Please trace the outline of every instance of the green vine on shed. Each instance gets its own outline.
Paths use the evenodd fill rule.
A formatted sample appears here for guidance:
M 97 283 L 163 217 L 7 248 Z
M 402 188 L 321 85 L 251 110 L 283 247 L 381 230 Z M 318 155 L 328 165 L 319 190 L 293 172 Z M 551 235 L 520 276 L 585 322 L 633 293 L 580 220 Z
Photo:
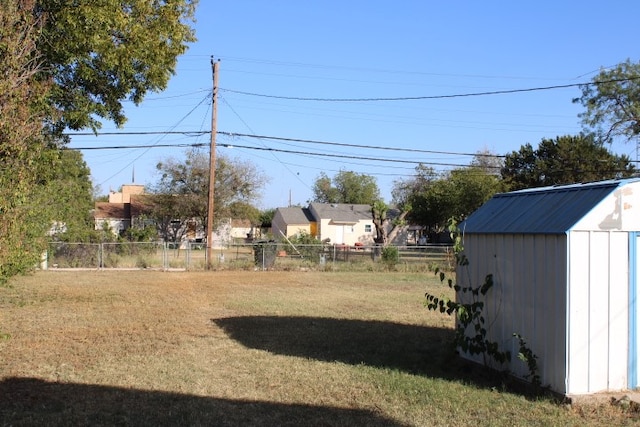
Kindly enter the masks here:
M 428 292 L 425 295 L 425 306 L 432 311 L 438 311 L 457 318 L 454 339 L 454 346 L 471 355 L 481 355 L 485 366 L 490 366 L 490 359 L 501 365 L 511 360 L 511 352 L 501 350 L 498 343 L 487 338 L 488 333 L 486 324 L 485 305 L 485 297 L 494 285 L 493 274 L 486 275 L 482 284 L 475 286 L 460 286 L 437 267 L 434 272 L 439 277 L 441 282 L 446 282 L 449 288 L 453 289 L 457 295 L 467 295 L 471 297 L 469 302 L 456 301 L 446 297 L 439 297 Z M 528 346 L 520 334 L 514 333 L 513 336 L 519 340 L 519 349 L 518 358 L 527 364 L 529 372 L 525 377 L 536 386 L 540 386 L 540 377 L 538 373 L 537 357 Z M 457 266 L 465 267 L 470 263 L 463 253 L 463 244 L 455 220 L 450 220 L 449 230 L 453 239 L 453 248 Z

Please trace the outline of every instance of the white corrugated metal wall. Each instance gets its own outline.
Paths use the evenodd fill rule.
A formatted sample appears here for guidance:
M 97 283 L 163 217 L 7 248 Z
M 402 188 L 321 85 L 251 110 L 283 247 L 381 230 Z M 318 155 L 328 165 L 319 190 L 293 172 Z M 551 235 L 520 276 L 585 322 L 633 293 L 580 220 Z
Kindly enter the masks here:
M 503 367 L 523 378 L 528 372 L 526 364 L 518 359 L 518 341 L 513 337 L 513 333 L 519 333 L 527 342 L 528 346 L 538 357 L 539 372 L 542 383 L 560 392 L 565 389 L 566 367 L 565 361 L 566 345 L 566 298 L 567 264 L 566 235 L 549 235 L 471 234 L 464 237 L 465 252 L 470 264 L 458 271 L 459 285 L 468 286 L 471 279 L 475 287 L 481 284 L 487 274 L 493 274 L 494 286 L 485 298 L 487 311 L 486 322 L 489 338 L 499 343 L 502 349 L 511 351 L 512 357 L 510 365 Z
M 605 231 L 571 231 L 569 235 L 569 251 L 570 255 L 568 291 L 569 295 L 568 315 L 567 394 L 581 394 L 626 389 L 627 385 L 629 336 L 629 298 L 629 238 L 627 232 Z
M 469 260 L 469 266 L 458 272 L 459 284 L 464 286 L 481 284 L 487 274 L 494 274 L 494 287 L 486 297 L 488 337 L 501 344 L 501 348 L 512 351 L 512 362 L 507 368 L 521 378 L 528 373 L 526 365 L 517 359 L 518 344 L 511 334 L 520 333 L 537 356 L 542 384 L 556 391 L 567 394 L 585 394 L 608 390 L 621 390 L 627 388 L 629 333 L 629 268 L 628 233 L 605 231 L 574 231 L 569 233 L 568 244 L 566 235 L 466 235 L 464 241 L 465 253 Z

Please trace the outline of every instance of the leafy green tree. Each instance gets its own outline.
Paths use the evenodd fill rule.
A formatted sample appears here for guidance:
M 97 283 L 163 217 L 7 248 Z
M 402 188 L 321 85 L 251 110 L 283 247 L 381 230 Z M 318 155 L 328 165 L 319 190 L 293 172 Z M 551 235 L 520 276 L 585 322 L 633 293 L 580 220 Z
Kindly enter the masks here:
M 107 0 L 95 1 L 83 0 L 72 2 L 60 0 L 0 0 L 0 137 L 0 281 L 29 269 L 36 265 L 46 245 L 53 222 L 67 230 L 66 234 L 78 233 L 87 219 L 85 181 L 80 159 L 55 151 L 61 145 L 60 134 L 64 129 L 99 128 L 101 119 L 111 120 L 120 127 L 125 121 L 122 102 L 130 99 L 135 105 L 142 101 L 147 92 L 163 90 L 175 69 L 176 59 L 195 38 L 189 24 L 193 17 L 196 0 Z
M 45 208 L 52 224 L 51 237 L 55 239 L 76 242 L 91 240 L 94 236 L 94 225 L 91 213 L 93 206 L 93 189 L 89 169 L 79 151 L 65 149 L 51 148 L 44 152 L 44 161 L 40 163 L 39 181 L 36 187 L 38 194 L 33 197 Z
M 349 171 L 339 171 L 332 180 L 323 171 L 316 180 L 313 190 L 314 194 L 313 198 L 314 202 L 325 203 L 371 204 L 380 199 L 379 190 L 377 183 L 374 177 Z
M 627 156 L 613 154 L 604 146 L 596 141 L 594 135 L 579 135 L 577 136 L 563 136 L 552 139 L 543 139 L 536 150 L 529 144 L 525 144 L 518 150 L 507 155 L 501 174 L 507 188 L 511 190 L 562 184 L 566 184 L 632 176 L 636 170 Z
M 125 123 L 122 101 L 129 100 L 136 104 L 140 103 L 148 91 L 157 92 L 165 89 L 170 78 L 175 72 L 177 57 L 186 51 L 188 43 L 195 41 L 194 31 L 189 25 L 193 20 L 197 0 L 102 0 L 98 1 L 82 0 L 71 3 L 64 0 L 36 0 L 35 14 L 44 19 L 44 26 L 37 40 L 37 50 L 41 55 L 42 66 L 40 80 L 53 82 L 48 101 L 59 113 L 48 117 L 49 128 L 57 133 L 67 128 L 75 129 L 90 128 L 95 130 L 100 128 L 100 119 L 106 119 L 120 126 Z
M 267 209 L 262 211 L 260 214 L 259 221 L 259 225 L 264 228 L 272 227 L 271 226 L 271 224 L 275 215 L 276 209 L 272 208 L 271 209 Z
M 415 173 L 411 178 L 405 179 L 399 179 L 394 181 L 392 191 L 392 202 L 405 212 L 411 210 L 411 202 L 414 194 L 425 191 L 429 185 L 438 179 L 438 176 L 433 168 L 424 166 L 423 164 L 419 164 L 415 169 Z
M 572 101 L 582 104 L 587 110 L 579 115 L 587 131 L 596 133 L 602 142 L 608 142 L 614 137 L 619 136 L 630 140 L 638 137 L 640 133 L 640 63 L 635 63 L 628 60 L 611 68 L 604 69 L 594 77 L 592 83 L 581 86 L 582 95 Z
M 152 189 L 153 196 L 148 198 L 148 215 L 158 221 L 161 235 L 170 235 L 179 240 L 180 236 L 171 231 L 186 227 L 187 223 L 195 219 L 201 224 L 206 224 L 209 180 L 209 157 L 206 153 L 190 149 L 184 159 L 169 158 L 157 164 L 157 169 L 160 176 L 158 181 Z M 218 155 L 216 161 L 214 196 L 214 229 L 218 227 L 221 220 L 234 217 L 235 213 L 252 214 L 251 220 L 258 220 L 258 210 L 248 208 L 259 198 L 261 189 L 267 180 L 253 163 Z
M 243 201 L 234 201 L 229 206 L 230 217 L 236 219 L 242 219 L 249 220 L 252 225 L 259 225 L 261 222 L 261 214 L 260 210 L 251 204 Z
M 125 239 L 131 242 L 151 242 L 157 240 L 158 236 L 157 228 L 153 225 L 149 223 L 150 221 L 146 216 L 142 216 L 128 228 L 126 230 L 124 236 Z
M 43 157 L 45 143 L 42 137 L 42 124 L 47 115 L 45 99 L 50 84 L 37 78 L 41 68 L 35 43 L 43 22 L 35 18 L 32 8 L 14 0 L 0 0 L 0 150 L 0 151 L 0 284 L 12 276 L 23 272 L 36 265 L 46 246 L 46 232 L 49 226 L 49 218 L 43 214 L 43 207 L 35 200 L 39 169 L 34 167 Z
M 441 231 L 445 229 L 451 218 L 461 219 L 467 216 L 478 208 L 496 193 L 503 189 L 501 180 L 495 175 L 477 167 L 468 167 L 451 170 L 439 179 L 429 182 L 429 185 L 415 191 L 408 197 L 412 208 L 408 215 L 410 221 L 426 226 L 432 231 Z

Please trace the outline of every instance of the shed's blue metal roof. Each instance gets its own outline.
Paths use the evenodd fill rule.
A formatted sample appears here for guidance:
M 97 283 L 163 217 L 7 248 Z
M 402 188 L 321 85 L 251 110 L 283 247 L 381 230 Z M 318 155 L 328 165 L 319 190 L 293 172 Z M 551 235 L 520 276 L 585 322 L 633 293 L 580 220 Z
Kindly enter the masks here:
M 530 189 L 498 194 L 488 201 L 465 220 L 461 225 L 461 229 L 466 233 L 499 234 L 564 234 L 600 202 L 620 186 L 640 179 L 628 179 L 626 180 L 613 180 Z

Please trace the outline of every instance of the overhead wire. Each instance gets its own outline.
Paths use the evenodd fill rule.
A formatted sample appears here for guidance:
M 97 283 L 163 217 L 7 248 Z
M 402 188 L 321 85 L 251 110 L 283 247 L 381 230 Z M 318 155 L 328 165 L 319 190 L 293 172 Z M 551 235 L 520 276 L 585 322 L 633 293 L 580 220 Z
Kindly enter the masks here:
M 511 89 L 477 92 L 471 92 L 455 94 L 416 96 L 394 97 L 356 98 L 332 98 L 310 97 L 287 96 L 241 91 L 230 89 L 220 88 L 221 91 L 249 96 L 300 101 L 329 102 L 375 102 L 398 101 L 429 100 L 484 96 L 521 93 L 553 90 L 584 86 L 631 81 L 640 79 L 640 76 L 620 79 L 613 79 L 600 81 L 536 87 L 529 88 Z
M 376 102 L 439 99 L 507 94 L 559 89 L 640 79 L 640 77 L 624 78 L 601 81 L 515 89 L 440 95 L 399 97 L 357 98 L 319 98 L 297 97 L 263 94 L 219 88 L 220 91 L 248 96 L 300 101 L 337 102 Z M 428 154 L 455 155 L 464 156 L 482 156 L 482 153 L 463 153 L 405 148 L 384 147 L 369 145 L 363 145 L 279 137 L 273 137 L 262 135 L 256 135 L 225 98 L 221 99 L 229 107 L 230 111 L 238 117 L 253 134 L 246 134 L 231 132 L 218 132 L 218 134 L 234 138 L 255 138 L 259 140 L 269 139 L 273 141 L 316 144 L 363 149 L 372 149 L 400 151 Z M 146 153 L 149 149 L 157 147 L 202 147 L 206 143 L 157 144 L 168 135 L 175 134 L 198 138 L 206 134 L 210 134 L 210 131 L 165 131 L 158 132 L 73 133 L 69 135 L 161 135 L 157 142 L 151 145 L 147 145 L 100 147 L 78 147 L 79 150 L 120 149 L 146 149 L 142 153 L 109 178 L 105 182 L 111 179 L 132 164 Z M 437 166 L 460 167 L 469 166 L 461 164 L 433 162 L 418 162 L 414 160 L 388 159 L 347 154 L 335 154 L 319 153 L 271 148 L 266 146 L 260 147 L 244 146 L 236 144 L 219 144 L 224 147 L 234 147 L 252 150 L 259 150 L 274 153 L 278 152 L 305 156 L 324 157 L 339 159 L 344 159 L 418 164 L 418 163 Z M 202 100 L 182 119 L 172 127 L 174 129 L 209 97 L 211 92 L 209 89 L 207 96 Z M 152 100 L 176 98 L 182 95 L 177 96 L 159 97 Z M 273 157 L 293 174 L 280 159 Z M 501 158 L 505 157 L 504 155 L 486 155 Z M 193 93 L 201 93 L 201 90 Z
M 123 171 L 130 166 L 135 163 L 135 161 L 139 159 L 158 143 L 167 136 L 165 135 L 159 137 L 157 143 L 150 145 L 137 156 L 116 172 L 103 181 L 98 185 L 102 185 L 121 173 Z M 209 98 L 209 95 L 206 96 L 184 116 L 171 127 L 174 129 L 183 121 L 188 117 L 203 103 Z
M 429 154 L 436 154 L 462 156 L 497 157 L 502 158 L 506 156 L 502 155 L 498 155 L 482 153 L 472 153 L 444 151 L 382 146 L 345 143 L 295 138 L 242 133 L 222 131 L 217 131 L 217 135 L 222 135 L 230 137 L 236 137 L 253 138 L 257 139 L 305 143 L 366 149 L 371 149 L 395 151 Z M 151 131 L 144 131 L 140 132 L 108 132 L 86 133 L 66 133 L 65 135 L 71 136 L 78 135 L 113 136 L 130 135 L 171 135 L 200 136 L 211 133 L 211 131 L 169 131 L 165 132 Z M 116 149 L 125 149 L 133 146 L 124 145 L 115 147 L 74 147 L 83 150 Z M 161 146 L 189 146 L 189 144 L 177 144 L 175 145 L 158 145 Z M 141 148 L 139 145 L 135 147 Z
M 310 189 L 310 188 L 299 176 L 299 175 L 290 170 L 288 166 L 282 162 L 276 155 L 271 152 L 272 157 L 278 162 L 292 175 L 305 186 Z M 228 102 L 224 97 L 221 97 L 223 101 L 243 124 L 252 132 L 255 133 L 253 130 Z M 215 133 L 223 135 L 226 133 L 219 132 Z

